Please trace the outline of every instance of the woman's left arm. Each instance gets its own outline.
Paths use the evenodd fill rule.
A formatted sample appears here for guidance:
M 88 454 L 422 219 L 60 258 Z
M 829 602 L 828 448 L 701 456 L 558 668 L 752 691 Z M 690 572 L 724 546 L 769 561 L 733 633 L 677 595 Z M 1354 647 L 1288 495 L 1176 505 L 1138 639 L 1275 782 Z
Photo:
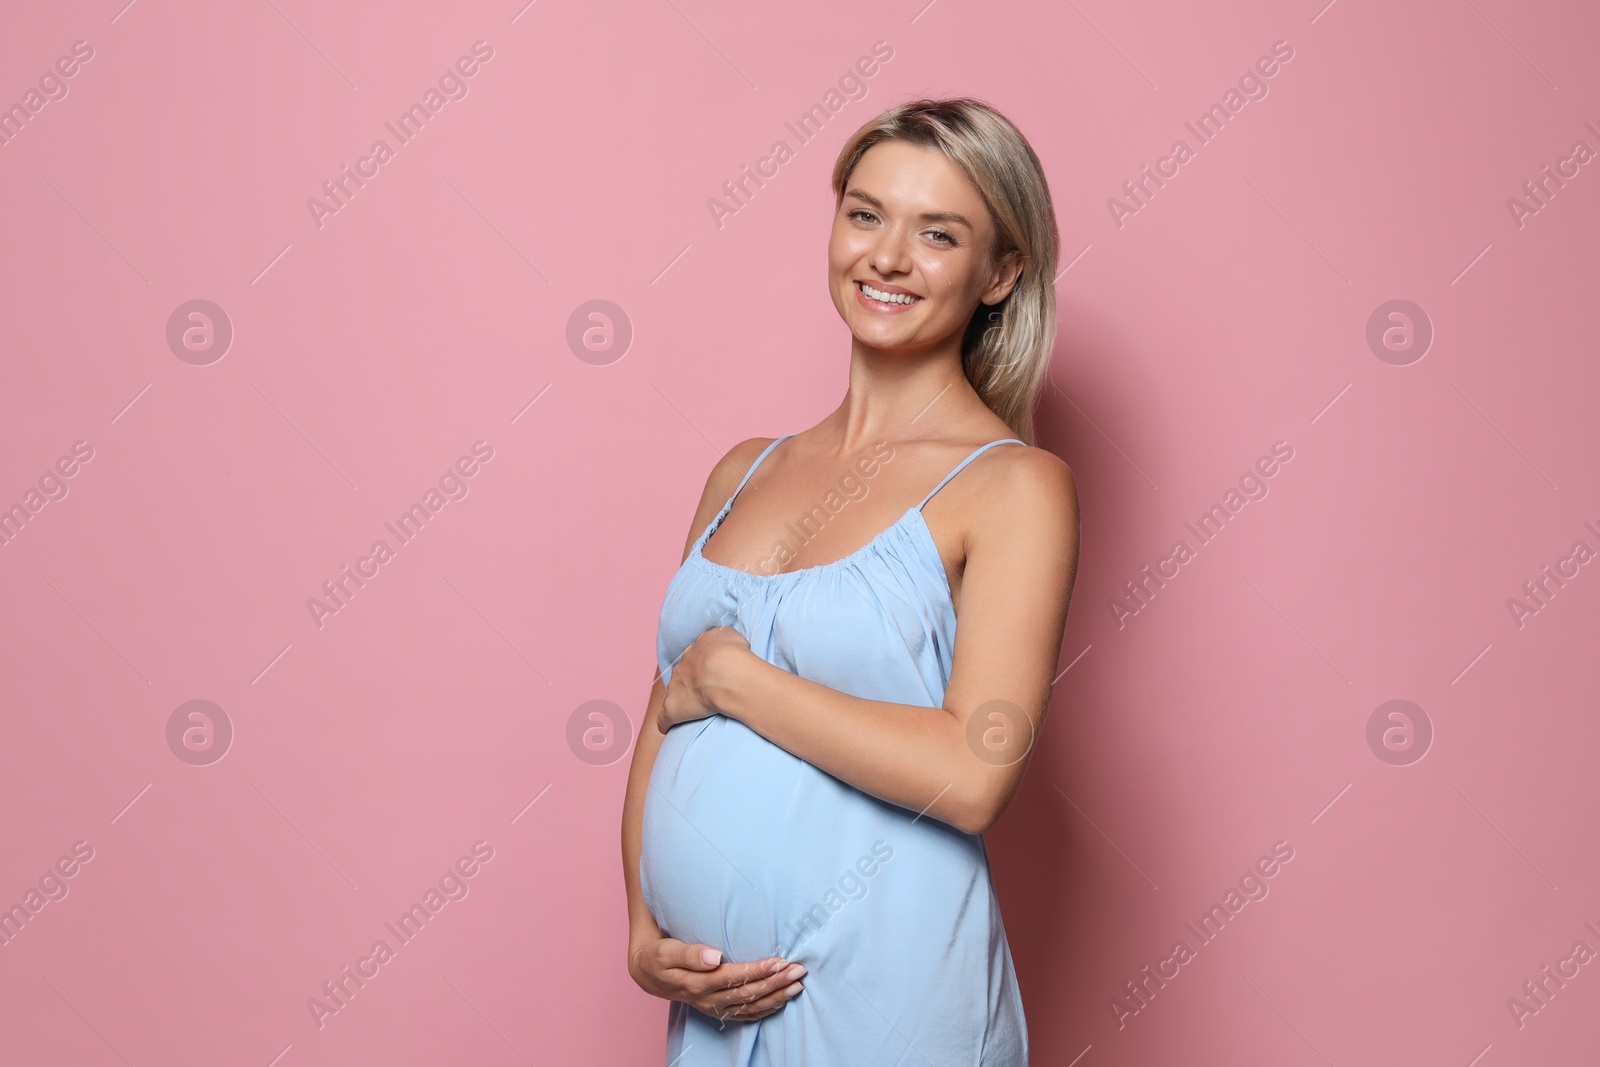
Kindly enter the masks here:
M 659 728 L 717 712 L 735 718 L 777 746 L 879 799 L 927 814 L 972 835 L 988 829 L 1007 808 L 1018 786 L 1048 705 L 1077 564 L 1079 525 L 1076 487 L 1070 467 L 1049 452 L 1030 448 L 983 484 L 968 531 L 954 659 L 943 707 L 937 708 L 858 698 L 791 673 L 758 658 L 732 628 L 720 627 L 701 636 L 674 667 L 669 705 L 662 708 Z

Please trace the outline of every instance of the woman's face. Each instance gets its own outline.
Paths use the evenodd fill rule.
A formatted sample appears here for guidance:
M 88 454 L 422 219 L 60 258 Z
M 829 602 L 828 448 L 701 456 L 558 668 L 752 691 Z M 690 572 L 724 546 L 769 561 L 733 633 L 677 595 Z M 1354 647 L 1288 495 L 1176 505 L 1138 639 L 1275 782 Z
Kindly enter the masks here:
M 956 334 L 956 344 L 979 303 L 995 304 L 1008 294 L 1020 271 L 1020 256 L 993 267 L 986 258 L 995 230 L 983 200 L 959 168 L 941 152 L 896 140 L 880 142 L 864 153 L 848 179 L 829 240 L 829 282 L 833 303 L 859 343 L 877 349 L 928 348 Z M 862 291 L 863 283 L 900 300 L 909 298 L 909 303 L 885 302 Z

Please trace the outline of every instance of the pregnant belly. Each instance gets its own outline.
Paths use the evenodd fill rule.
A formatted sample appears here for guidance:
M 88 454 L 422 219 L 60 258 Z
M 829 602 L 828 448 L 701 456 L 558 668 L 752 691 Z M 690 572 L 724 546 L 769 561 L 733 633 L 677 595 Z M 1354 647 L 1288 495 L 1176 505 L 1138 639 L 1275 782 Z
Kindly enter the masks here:
M 776 954 L 811 960 L 897 902 L 915 880 L 924 895 L 948 895 L 952 910 L 987 872 L 977 840 L 939 823 L 871 797 L 775 746 L 735 720 L 714 716 L 673 727 L 666 736 L 653 768 L 643 816 L 640 873 L 646 905 L 667 936 L 716 946 L 731 960 L 750 960 Z

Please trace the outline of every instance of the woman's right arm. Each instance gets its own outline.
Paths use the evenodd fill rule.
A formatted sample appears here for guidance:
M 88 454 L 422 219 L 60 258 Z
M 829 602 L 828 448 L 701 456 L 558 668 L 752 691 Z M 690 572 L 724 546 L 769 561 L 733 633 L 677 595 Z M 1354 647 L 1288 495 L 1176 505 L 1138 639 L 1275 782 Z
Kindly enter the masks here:
M 666 689 L 658 673 L 651 689 L 646 712 L 640 721 L 630 767 L 621 825 L 622 856 L 629 915 L 628 969 L 631 977 L 648 993 L 666 999 L 683 1001 L 710 1015 L 750 1021 L 774 1013 L 803 988 L 797 979 L 805 969 L 774 956 L 751 962 L 723 962 L 718 948 L 700 943 L 687 943 L 664 935 L 644 902 L 639 877 L 642 819 L 646 794 L 655 760 L 665 737 L 656 726 Z M 685 560 L 697 537 L 712 520 L 769 439 L 752 439 L 734 447 L 709 475 L 682 555 Z

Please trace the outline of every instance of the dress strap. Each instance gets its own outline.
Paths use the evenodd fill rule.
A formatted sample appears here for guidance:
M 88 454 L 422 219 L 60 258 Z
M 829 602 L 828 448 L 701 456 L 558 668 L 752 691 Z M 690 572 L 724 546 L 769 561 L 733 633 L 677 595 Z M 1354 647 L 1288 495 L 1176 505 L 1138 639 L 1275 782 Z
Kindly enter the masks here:
M 1013 442 L 1020 444 L 1026 443 L 1016 438 L 1008 438 L 990 442 L 978 448 L 963 460 L 951 471 L 945 477 L 917 506 L 919 510 L 952 478 L 986 450 L 998 444 Z
M 733 498 L 737 496 L 756 469 L 773 449 L 793 434 L 788 434 L 780 437 L 771 442 L 758 456 L 743 477 L 729 500 L 731 504 Z

